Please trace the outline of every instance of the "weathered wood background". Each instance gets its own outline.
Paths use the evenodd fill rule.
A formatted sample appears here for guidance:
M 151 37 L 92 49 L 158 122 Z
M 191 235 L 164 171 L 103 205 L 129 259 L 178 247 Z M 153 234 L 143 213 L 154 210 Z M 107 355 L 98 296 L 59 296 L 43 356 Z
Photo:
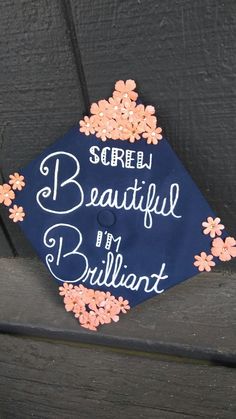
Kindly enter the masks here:
M 231 235 L 235 235 L 236 225 L 235 127 L 236 63 L 236 0 L 1 0 L 0 5 L 0 150 L 1 182 L 13 171 L 23 166 L 88 113 L 89 103 L 110 95 L 116 80 L 131 78 L 136 80 L 142 100 L 157 107 L 161 126 L 173 147 L 213 208 L 222 219 Z M 235 313 L 236 299 L 234 266 L 228 263 L 227 270 L 210 275 L 202 275 L 135 309 L 115 326 L 109 326 L 96 334 L 82 330 L 64 310 L 48 273 L 37 259 L 26 259 L 35 255 L 17 225 L 9 222 L 6 211 L 0 208 L 0 277 L 1 287 L 0 310 L 0 419 L 55 418 L 155 418 L 232 418 L 236 417 L 235 394 L 235 370 L 231 367 L 236 364 Z
M 24 165 L 78 121 L 88 108 L 88 103 L 111 95 L 115 80 L 134 78 L 144 102 L 151 103 L 157 107 L 161 124 L 171 144 L 214 209 L 222 218 L 232 235 L 236 226 L 236 214 L 235 210 L 236 194 L 235 160 L 236 152 L 235 129 L 235 114 L 236 62 L 235 57 L 236 7 L 235 0 L 130 0 L 126 1 L 102 0 L 1 0 L 1 39 L 0 58 L 1 65 L 0 104 L 1 134 L 4 144 L 1 153 L 1 163 L 5 176 Z M 33 255 L 32 250 L 19 231 L 9 223 L 2 210 L 1 215 L 6 225 L 18 254 L 24 256 Z M 1 254 L 5 256 L 11 252 L 1 239 Z

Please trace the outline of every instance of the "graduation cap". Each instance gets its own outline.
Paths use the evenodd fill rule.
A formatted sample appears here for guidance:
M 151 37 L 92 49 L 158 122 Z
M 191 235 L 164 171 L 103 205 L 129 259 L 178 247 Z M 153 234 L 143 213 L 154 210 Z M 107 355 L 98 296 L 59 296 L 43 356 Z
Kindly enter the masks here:
M 91 115 L 86 117 L 75 127 L 17 173 L 10 175 L 8 184 L 0 185 L 0 202 L 9 207 L 9 216 L 13 222 L 18 222 L 39 256 L 59 285 L 59 293 L 63 297 L 66 310 L 72 311 L 82 326 L 94 330 L 101 324 L 119 320 L 119 316 L 138 304 L 203 271 L 209 271 L 220 261 L 226 261 L 236 256 L 236 241 L 227 234 L 221 221 L 213 212 L 188 173 L 162 134 L 162 130 L 158 125 L 154 107 L 139 103 L 134 80 L 117 81 L 112 97 L 107 100 L 101 100 L 91 105 Z

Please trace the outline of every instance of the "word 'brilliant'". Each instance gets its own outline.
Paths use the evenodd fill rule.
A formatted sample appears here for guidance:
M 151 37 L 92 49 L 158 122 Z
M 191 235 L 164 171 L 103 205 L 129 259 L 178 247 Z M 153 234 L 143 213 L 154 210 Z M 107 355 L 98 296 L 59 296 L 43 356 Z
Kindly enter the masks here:
M 181 218 L 182 216 L 176 213 L 176 208 L 179 198 L 179 184 L 175 182 L 165 186 L 164 192 L 159 193 L 158 186 L 154 183 L 147 183 L 143 180 L 134 179 L 130 185 L 117 189 L 108 188 L 101 190 L 96 186 L 89 188 L 85 194 L 83 188 L 79 182 L 80 166 L 78 158 L 69 152 L 59 151 L 50 154 L 44 158 L 40 165 L 40 171 L 46 180 L 46 185 L 37 192 L 36 199 L 39 206 L 45 211 L 56 214 L 68 214 L 74 212 L 83 205 L 87 207 L 105 207 L 128 211 L 132 210 L 143 213 L 144 223 L 144 228 L 151 228 L 153 223 L 153 215 L 161 215 L 165 217 L 171 216 L 175 218 Z M 68 177 L 62 167 L 68 167 L 73 174 Z
M 149 275 L 145 275 L 139 276 L 127 270 L 128 266 L 124 264 L 122 253 L 113 254 L 110 250 L 107 254 L 106 259 L 102 261 L 103 266 L 90 266 L 88 258 L 80 249 L 83 241 L 83 237 L 81 231 L 76 227 L 72 225 L 63 223 L 59 223 L 52 226 L 46 230 L 43 239 L 44 245 L 51 250 L 46 256 L 45 260 L 48 268 L 54 277 L 60 281 L 65 282 L 65 277 L 67 277 L 66 281 L 73 283 L 81 282 L 93 286 L 102 286 L 118 288 L 123 287 L 132 291 L 137 291 L 141 290 L 146 293 L 154 293 L 159 294 L 164 291 L 162 281 L 167 279 L 168 275 L 165 273 L 166 265 L 163 261 L 161 265 L 158 273 L 153 273 Z M 75 266 L 75 271 L 70 270 L 71 266 Z

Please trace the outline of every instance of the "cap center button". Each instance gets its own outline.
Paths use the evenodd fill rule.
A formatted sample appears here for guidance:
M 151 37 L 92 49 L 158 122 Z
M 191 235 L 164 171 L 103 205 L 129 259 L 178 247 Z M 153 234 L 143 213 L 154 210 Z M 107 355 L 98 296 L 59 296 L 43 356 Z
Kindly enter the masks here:
M 109 227 L 113 225 L 116 221 L 116 217 L 114 213 L 110 210 L 102 210 L 98 213 L 97 218 L 98 222 L 101 226 L 105 227 Z

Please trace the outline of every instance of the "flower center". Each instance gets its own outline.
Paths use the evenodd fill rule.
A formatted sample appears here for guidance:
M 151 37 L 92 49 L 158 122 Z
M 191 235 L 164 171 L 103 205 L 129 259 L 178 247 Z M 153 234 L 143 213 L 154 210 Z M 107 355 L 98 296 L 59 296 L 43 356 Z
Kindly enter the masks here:
M 100 112 L 99 115 L 100 116 L 102 117 L 104 115 L 103 112 Z
M 9 197 L 9 194 L 7 193 L 5 193 L 5 197 Z
M 157 135 L 156 134 L 154 130 L 151 134 L 153 136 Z
M 126 93 L 124 93 L 123 97 L 127 98 L 128 96 L 128 94 Z

